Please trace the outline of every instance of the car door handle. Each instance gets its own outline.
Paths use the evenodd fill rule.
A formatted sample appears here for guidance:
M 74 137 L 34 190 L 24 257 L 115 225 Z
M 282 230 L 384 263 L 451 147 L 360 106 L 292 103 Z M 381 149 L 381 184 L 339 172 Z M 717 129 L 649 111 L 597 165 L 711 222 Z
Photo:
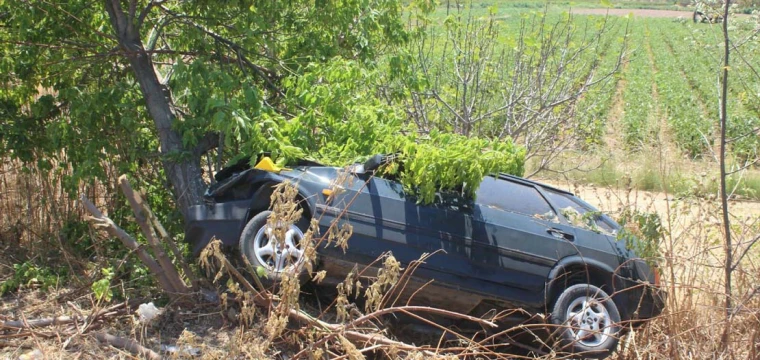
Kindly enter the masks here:
M 555 228 L 549 228 L 551 229 L 547 229 L 547 232 L 553 236 L 557 238 L 564 239 L 570 241 L 574 241 L 574 235 L 571 234 L 560 230 Z

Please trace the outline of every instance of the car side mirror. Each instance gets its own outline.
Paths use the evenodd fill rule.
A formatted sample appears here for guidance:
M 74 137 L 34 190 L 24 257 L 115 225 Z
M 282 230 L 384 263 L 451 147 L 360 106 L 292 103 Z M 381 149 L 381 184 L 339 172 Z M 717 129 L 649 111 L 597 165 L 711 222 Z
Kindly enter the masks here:
M 379 154 L 371 157 L 361 165 L 364 172 L 371 172 L 376 170 L 380 168 L 387 160 L 385 155 Z
M 349 172 L 350 170 L 350 173 L 358 175 L 361 175 L 366 173 L 366 170 L 364 164 L 362 164 L 356 163 L 351 166 Z

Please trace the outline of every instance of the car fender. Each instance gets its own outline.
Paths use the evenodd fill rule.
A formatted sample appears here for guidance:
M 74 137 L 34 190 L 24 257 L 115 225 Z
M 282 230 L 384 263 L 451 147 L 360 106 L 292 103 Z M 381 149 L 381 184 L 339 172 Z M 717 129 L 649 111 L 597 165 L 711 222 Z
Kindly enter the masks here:
M 313 214 L 316 207 L 316 199 L 308 194 L 298 181 L 291 178 L 285 177 L 275 173 L 264 171 L 260 171 L 261 174 L 257 174 L 251 183 L 251 187 L 256 189 L 251 197 L 245 219 L 238 230 L 238 235 L 242 232 L 248 221 L 260 211 L 268 209 L 270 199 L 266 197 L 267 191 L 267 187 L 274 186 L 288 180 L 295 185 L 299 195 L 305 200 L 304 205 L 309 214 Z
M 579 255 L 570 255 L 558 261 L 549 273 L 547 283 L 555 279 L 559 275 L 560 275 L 563 269 L 573 266 L 578 265 L 594 267 L 598 269 L 612 274 L 615 272 L 613 268 L 607 264 L 592 258 L 585 258 Z
M 548 304 L 554 296 L 551 292 L 551 288 L 554 281 L 562 274 L 565 269 L 575 266 L 582 266 L 586 268 L 593 268 L 593 270 L 600 271 L 603 273 L 610 274 L 609 282 L 613 279 L 612 274 L 616 273 L 612 267 L 607 264 L 592 258 L 586 258 L 579 255 L 571 255 L 564 258 L 560 259 L 550 271 L 547 277 L 545 291 L 547 302 Z

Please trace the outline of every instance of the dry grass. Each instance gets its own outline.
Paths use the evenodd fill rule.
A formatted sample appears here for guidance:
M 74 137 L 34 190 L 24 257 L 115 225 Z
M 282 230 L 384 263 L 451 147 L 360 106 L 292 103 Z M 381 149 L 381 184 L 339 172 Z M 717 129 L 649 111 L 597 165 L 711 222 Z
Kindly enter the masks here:
M 727 358 L 756 359 L 760 351 L 760 340 L 757 333 L 760 328 L 760 246 L 750 249 L 735 270 L 733 285 L 734 303 L 739 305 L 734 309 L 730 327 L 731 343 L 726 354 L 719 352 L 724 323 L 724 293 L 723 262 L 725 258 L 722 242 L 720 205 L 718 201 L 692 197 L 675 199 L 667 194 L 578 186 L 575 193 L 604 210 L 613 214 L 629 208 L 660 214 L 666 232 L 662 239 L 661 251 L 663 256 L 660 261 L 663 271 L 663 282 L 670 295 L 665 313 L 642 330 L 627 337 L 620 359 L 661 358 L 705 359 Z M 743 253 L 760 233 L 760 202 L 731 202 L 733 233 L 736 244 L 735 253 Z
M 596 155 L 568 153 L 557 167 L 567 169 L 583 165 L 566 173 L 547 173 L 545 181 L 573 191 L 582 198 L 615 217 L 628 209 L 658 214 L 665 230 L 660 245 L 663 282 L 669 294 L 666 311 L 640 331 L 628 335 L 621 344 L 618 359 L 760 359 L 760 248 L 755 243 L 760 233 L 760 170 L 748 169 L 729 178 L 729 190 L 734 195 L 729 203 L 735 259 L 743 254 L 733 273 L 732 292 L 735 308 L 729 309 L 731 322 L 726 324 L 724 302 L 725 296 L 723 230 L 718 192 L 717 163 L 709 153 L 703 159 L 691 159 L 681 156 L 670 140 L 663 122 L 658 133 L 659 138 L 635 153 L 629 153 L 618 147 L 603 147 Z M 730 341 L 724 352 L 720 342 L 726 328 Z
M 86 243 L 86 237 L 94 238 L 94 233 L 84 234 L 79 231 L 72 231 L 74 226 L 82 221 L 84 211 L 66 191 L 65 178 L 71 173 L 70 169 L 58 168 L 54 171 L 44 172 L 34 167 L 28 167 L 16 160 L 3 159 L 0 165 L 0 230 L 0 282 L 10 275 L 7 269 L 12 269 L 12 265 L 30 261 L 39 264 L 47 264 L 67 267 L 71 276 L 78 280 L 82 269 L 82 260 L 75 251 Z M 93 199 L 97 204 L 110 209 L 114 207 L 115 188 L 96 182 L 89 184 L 80 183 L 75 190 Z M 115 180 L 117 176 L 110 167 L 105 167 Z M 99 254 L 101 249 L 94 247 L 93 251 Z M 61 161 L 65 161 L 65 154 L 60 154 Z
M 179 308 L 169 304 L 159 318 L 148 324 L 140 324 L 134 315 L 124 315 L 104 321 L 100 326 L 113 334 L 135 339 L 148 348 L 159 350 L 165 344 L 198 351 L 202 359 L 243 358 L 328 358 L 332 359 L 391 358 L 417 359 L 457 355 L 461 358 L 475 358 L 475 353 L 487 354 L 489 358 L 516 358 L 496 352 L 487 344 L 465 338 L 455 339 L 453 347 L 437 349 L 443 338 L 416 334 L 399 339 L 416 342 L 417 348 L 358 342 L 348 336 L 381 334 L 397 341 L 387 330 L 381 315 L 403 310 L 391 307 L 393 295 L 403 287 L 414 266 L 403 268 L 386 254 L 377 264 L 383 272 L 356 273 L 342 283 L 342 296 L 330 303 L 320 303 L 318 298 L 306 293 L 296 296 L 299 286 L 289 281 L 274 294 L 280 299 L 270 307 L 253 306 L 245 284 L 229 280 L 225 274 L 219 279 L 225 290 L 220 306 L 199 301 L 194 308 Z M 647 326 L 626 336 L 613 359 L 717 359 L 756 359 L 760 349 L 760 248 L 750 249 L 735 269 L 733 287 L 735 309 L 731 309 L 730 342 L 726 352 L 721 352 L 721 337 L 724 327 L 722 253 L 719 204 L 710 198 L 687 197 L 622 188 L 582 186 L 566 182 L 556 182 L 559 186 L 572 189 L 584 199 L 613 214 L 632 209 L 660 214 L 666 230 L 661 240 L 663 283 L 669 293 L 666 311 Z M 23 172 L 10 161 L 3 164 L 1 205 L 5 215 L 0 227 L 4 249 L 28 249 L 26 253 L 19 251 L 4 251 L 0 259 L 5 264 L 0 275 L 3 280 L 12 275 L 8 267 L 23 256 L 27 259 L 57 253 L 60 260 L 71 256 L 71 263 L 88 262 L 67 251 L 66 240 L 51 238 L 69 218 L 81 217 L 81 210 L 56 187 L 61 180 Z M 38 350 L 48 359 L 132 358 L 130 354 L 98 343 L 90 333 L 78 334 L 71 327 L 57 326 L 38 330 L 22 336 L 15 332 L 0 333 L 0 357 L 13 358 Z M 89 289 L 89 282 L 73 283 L 46 291 L 34 290 L 33 284 L 20 292 L 3 298 L 0 320 L 31 318 L 68 314 L 88 313 L 99 307 Z M 731 202 L 736 252 L 741 255 L 760 232 L 760 202 Z M 340 331 L 305 326 L 286 317 L 294 308 L 322 321 L 344 324 Z M 350 231 L 337 228 L 317 240 L 343 244 Z M 110 198 L 96 195 L 106 193 L 106 188 L 89 188 L 90 194 L 106 207 Z M 284 194 L 281 206 L 292 214 L 299 209 L 287 206 L 288 194 Z M 166 356 L 177 358 L 191 357 L 181 351 Z M 364 299 L 364 308 L 353 304 L 358 297 Z M 359 278 L 371 280 L 361 286 L 355 281 Z M 561 354 L 548 354 L 543 358 L 561 358 Z M 31 194 L 50 194 L 46 198 Z

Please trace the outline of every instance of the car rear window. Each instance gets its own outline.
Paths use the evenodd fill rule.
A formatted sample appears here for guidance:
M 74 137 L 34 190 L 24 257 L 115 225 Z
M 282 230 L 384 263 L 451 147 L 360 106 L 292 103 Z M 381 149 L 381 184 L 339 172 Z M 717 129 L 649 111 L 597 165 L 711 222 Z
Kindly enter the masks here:
M 487 176 L 483 180 L 477 193 L 477 201 L 482 205 L 501 210 L 523 214 L 531 216 L 545 216 L 548 214 L 553 215 L 554 213 L 551 207 L 538 191 L 533 187 L 506 180 L 502 180 Z
M 586 207 L 575 200 L 572 196 L 546 189 L 545 188 L 545 193 L 552 203 L 557 206 L 557 210 L 561 212 L 573 225 L 584 228 L 590 228 L 590 230 L 594 230 L 593 225 L 597 226 L 599 229 L 608 233 L 612 233 L 615 231 L 613 227 L 608 224 L 599 216 L 594 216 L 593 223 L 585 223 L 587 219 L 581 219 L 583 215 L 591 211 L 597 211 Z M 574 211 L 578 213 L 579 217 L 578 221 L 573 221 L 572 216 L 568 211 Z

